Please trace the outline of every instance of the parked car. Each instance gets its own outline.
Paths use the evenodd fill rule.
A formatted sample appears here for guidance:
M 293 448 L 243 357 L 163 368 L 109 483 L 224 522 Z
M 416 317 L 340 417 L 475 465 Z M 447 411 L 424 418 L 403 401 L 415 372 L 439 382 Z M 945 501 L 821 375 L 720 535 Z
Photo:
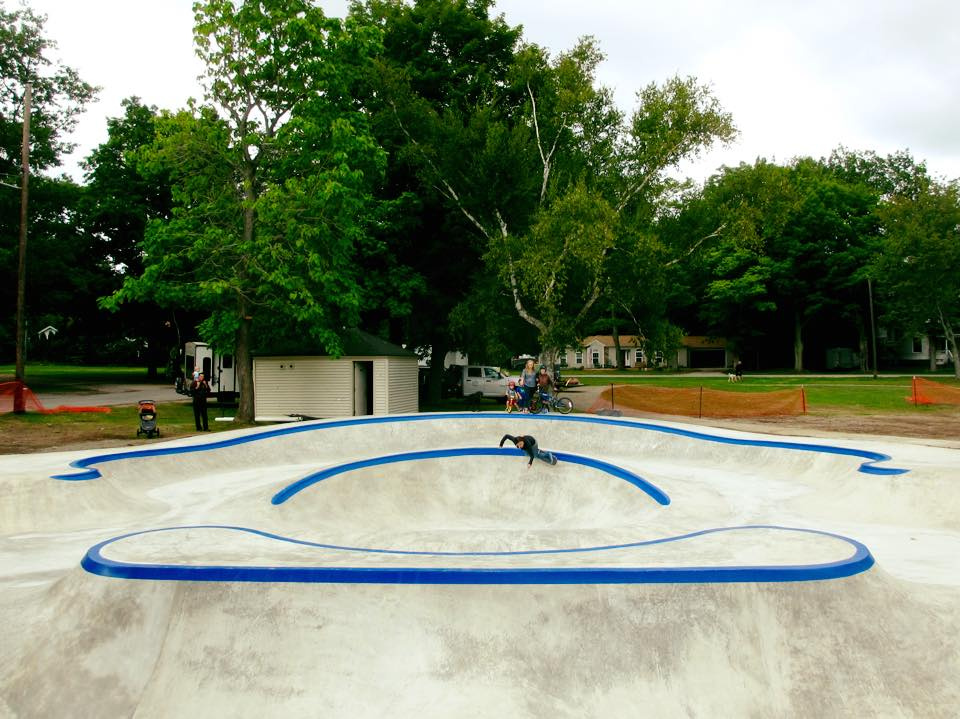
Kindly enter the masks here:
M 505 397 L 508 383 L 510 378 L 496 367 L 483 365 L 467 365 L 460 366 L 461 388 L 461 393 L 464 397 L 480 393 L 485 398 L 500 399 Z

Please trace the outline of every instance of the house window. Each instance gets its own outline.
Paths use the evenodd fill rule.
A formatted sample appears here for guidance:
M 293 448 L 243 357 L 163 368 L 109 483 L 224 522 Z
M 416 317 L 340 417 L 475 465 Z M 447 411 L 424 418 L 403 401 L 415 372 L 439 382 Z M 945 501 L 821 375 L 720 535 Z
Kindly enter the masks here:
M 919 354 L 923 352 L 922 345 L 922 337 L 914 337 L 912 343 L 912 353 Z
M 596 368 L 600 366 L 599 353 L 598 351 L 593 351 L 591 357 L 592 355 L 592 366 Z
M 663 355 L 662 351 L 659 351 L 659 350 L 655 352 L 654 361 L 656 365 L 659 365 L 663 363 Z
M 578 349 L 575 353 L 575 364 L 579 366 L 583 364 L 583 351 Z
M 643 361 L 643 353 L 642 349 L 636 349 L 635 352 L 634 365 L 641 365 Z

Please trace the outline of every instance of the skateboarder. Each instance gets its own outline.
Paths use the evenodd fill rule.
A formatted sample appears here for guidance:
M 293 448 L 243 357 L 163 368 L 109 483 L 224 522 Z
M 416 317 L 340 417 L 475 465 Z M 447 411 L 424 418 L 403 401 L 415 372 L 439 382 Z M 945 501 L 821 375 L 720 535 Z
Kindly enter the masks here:
M 539 459 L 551 465 L 557 465 L 557 459 L 552 453 L 539 449 L 536 439 L 530 435 L 514 436 L 506 434 L 501 438 L 499 446 L 502 447 L 505 441 L 509 439 L 519 449 L 525 452 L 529 457 L 528 468 L 531 466 L 534 458 Z

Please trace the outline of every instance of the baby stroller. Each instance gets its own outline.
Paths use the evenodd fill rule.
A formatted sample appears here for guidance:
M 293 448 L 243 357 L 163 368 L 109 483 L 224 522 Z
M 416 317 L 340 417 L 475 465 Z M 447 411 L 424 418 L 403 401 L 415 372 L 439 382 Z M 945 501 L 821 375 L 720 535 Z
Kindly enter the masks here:
M 136 433 L 138 437 L 145 434 L 148 438 L 152 438 L 155 434 L 158 438 L 161 434 L 158 426 L 156 404 L 154 400 L 142 400 L 138 402 L 139 410 L 139 427 Z

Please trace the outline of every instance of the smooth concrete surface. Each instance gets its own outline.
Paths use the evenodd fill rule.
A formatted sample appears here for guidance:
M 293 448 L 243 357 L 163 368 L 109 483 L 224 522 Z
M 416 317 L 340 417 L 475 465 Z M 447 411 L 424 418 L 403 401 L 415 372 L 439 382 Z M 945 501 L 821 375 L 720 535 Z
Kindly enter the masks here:
M 148 445 L 171 453 L 140 457 L 129 450 L 0 456 L 0 717 L 332 716 L 337 717 L 740 717 L 954 717 L 960 704 L 960 450 L 942 442 L 772 437 L 667 423 L 506 416 L 493 413 L 298 424 L 290 431 L 248 430 Z M 562 461 L 554 467 L 510 454 L 441 456 L 377 465 L 367 460 L 416 451 L 495 447 L 503 433 L 535 435 L 544 448 L 608 463 L 641 477 L 670 497 L 665 505 L 624 479 L 592 466 Z M 279 505 L 270 501 L 286 486 L 340 464 L 354 468 L 310 485 Z M 98 572 L 104 565 L 187 579 L 129 579 L 86 572 L 80 561 Z M 838 578 L 798 580 L 813 566 Z M 349 581 L 311 581 L 310 576 L 339 577 L 354 571 Z M 848 563 L 865 550 L 876 562 Z M 905 472 L 873 475 L 868 467 Z M 330 574 L 297 575 L 321 567 Z M 364 570 L 382 581 L 363 582 Z

